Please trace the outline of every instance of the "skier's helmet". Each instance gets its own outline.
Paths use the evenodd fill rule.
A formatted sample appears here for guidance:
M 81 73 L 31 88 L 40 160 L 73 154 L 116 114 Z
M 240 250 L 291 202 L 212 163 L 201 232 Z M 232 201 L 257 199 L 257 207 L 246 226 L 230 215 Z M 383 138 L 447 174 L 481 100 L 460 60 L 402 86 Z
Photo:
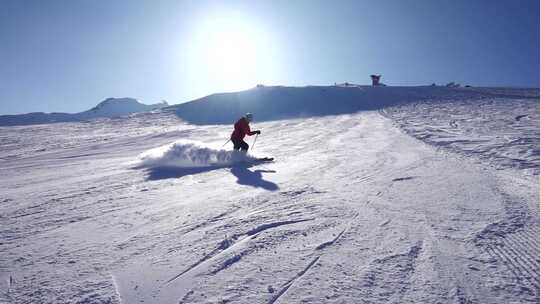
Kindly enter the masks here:
M 250 113 L 246 113 L 245 117 L 248 122 L 252 122 L 253 118 L 253 115 Z

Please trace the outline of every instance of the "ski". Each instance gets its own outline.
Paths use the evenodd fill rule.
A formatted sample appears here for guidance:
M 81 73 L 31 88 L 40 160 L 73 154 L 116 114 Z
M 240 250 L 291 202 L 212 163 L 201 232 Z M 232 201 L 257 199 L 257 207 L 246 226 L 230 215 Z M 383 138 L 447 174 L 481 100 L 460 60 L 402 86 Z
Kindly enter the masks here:
M 274 161 L 274 158 L 272 157 L 265 157 L 261 158 L 258 158 L 257 161 L 265 162 L 269 162 Z

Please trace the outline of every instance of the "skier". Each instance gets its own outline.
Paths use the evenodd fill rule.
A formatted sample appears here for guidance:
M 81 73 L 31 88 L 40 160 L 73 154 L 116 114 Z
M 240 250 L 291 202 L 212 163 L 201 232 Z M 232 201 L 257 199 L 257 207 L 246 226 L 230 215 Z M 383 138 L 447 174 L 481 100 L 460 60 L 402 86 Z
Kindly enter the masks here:
M 253 119 L 253 115 L 251 113 L 247 113 L 244 117 L 240 118 L 234 125 L 234 130 L 231 135 L 231 140 L 234 145 L 234 150 L 239 150 L 245 152 L 249 149 L 249 145 L 244 141 L 244 137 L 247 135 L 251 136 L 257 134 L 261 134 L 261 130 L 251 131 L 249 124 Z

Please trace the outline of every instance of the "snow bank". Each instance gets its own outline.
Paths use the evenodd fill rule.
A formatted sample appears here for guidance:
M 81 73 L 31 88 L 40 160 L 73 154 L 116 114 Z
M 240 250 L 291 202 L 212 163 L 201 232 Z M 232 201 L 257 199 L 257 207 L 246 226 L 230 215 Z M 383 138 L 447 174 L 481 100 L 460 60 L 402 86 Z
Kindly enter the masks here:
M 241 162 L 251 162 L 257 159 L 242 152 L 226 150 L 213 147 L 199 142 L 186 140 L 180 140 L 173 143 L 146 151 L 139 155 L 136 165 L 139 167 L 154 168 L 198 168 L 205 167 L 226 166 Z

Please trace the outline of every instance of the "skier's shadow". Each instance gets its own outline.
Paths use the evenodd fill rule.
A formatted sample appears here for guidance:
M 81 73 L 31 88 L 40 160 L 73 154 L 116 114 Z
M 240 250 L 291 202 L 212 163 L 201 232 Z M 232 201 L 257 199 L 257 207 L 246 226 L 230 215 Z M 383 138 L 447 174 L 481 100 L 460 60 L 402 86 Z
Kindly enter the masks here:
M 149 180 L 157 180 L 173 178 L 180 178 L 184 176 L 198 174 L 210 171 L 220 169 L 225 167 L 223 166 L 215 166 L 213 167 L 189 168 L 178 168 L 158 167 L 147 170 L 148 175 L 147 178 Z
M 230 171 L 237 179 L 237 184 L 251 186 L 257 188 L 262 188 L 269 191 L 275 191 L 279 189 L 278 185 L 272 182 L 263 179 L 262 173 L 274 173 L 277 171 L 269 170 L 250 170 L 251 165 L 247 164 L 236 164 L 231 167 Z M 214 166 L 212 167 L 190 168 L 173 168 L 161 167 L 153 168 L 147 171 L 148 175 L 147 180 L 157 180 L 173 178 L 180 178 L 189 175 L 194 175 L 214 170 L 225 168 L 227 166 Z
M 241 185 L 246 185 L 251 186 L 257 188 L 262 188 L 269 191 L 275 191 L 279 189 L 278 185 L 272 182 L 263 179 L 262 173 L 274 173 L 277 171 L 271 170 L 255 170 L 253 171 L 249 170 L 250 165 L 237 164 L 232 167 L 230 171 L 237 179 L 237 183 Z

